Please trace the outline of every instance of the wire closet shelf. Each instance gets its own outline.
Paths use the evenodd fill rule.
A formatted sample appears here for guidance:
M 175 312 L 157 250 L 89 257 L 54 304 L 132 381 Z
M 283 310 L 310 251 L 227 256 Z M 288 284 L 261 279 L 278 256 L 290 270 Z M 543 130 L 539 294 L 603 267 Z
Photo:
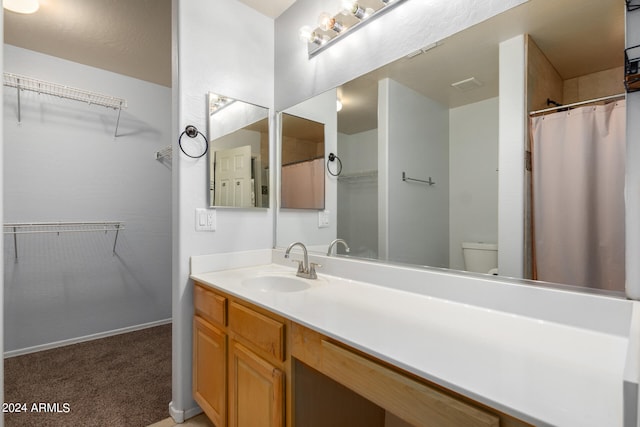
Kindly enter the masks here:
M 17 74 L 4 72 L 3 75 L 3 85 L 9 87 L 17 88 L 18 104 L 18 122 L 21 122 L 20 102 L 20 91 L 23 90 L 45 95 L 49 95 L 61 98 L 73 100 L 86 103 L 90 105 L 95 105 L 113 109 L 118 111 L 117 121 L 115 127 L 116 129 L 114 135 L 117 136 L 117 130 L 120 118 L 121 109 L 127 108 L 127 101 L 124 99 L 68 86 L 37 79 Z
M 17 235 L 30 234 L 54 233 L 56 234 L 78 232 L 104 232 L 105 234 L 110 231 L 114 231 L 115 233 L 113 248 L 113 254 L 116 254 L 116 246 L 119 232 L 125 228 L 125 223 L 118 221 L 87 221 L 83 222 L 37 222 L 5 223 L 3 227 L 4 234 L 9 235 L 13 235 L 15 255 L 16 261 L 18 257 L 18 244 Z

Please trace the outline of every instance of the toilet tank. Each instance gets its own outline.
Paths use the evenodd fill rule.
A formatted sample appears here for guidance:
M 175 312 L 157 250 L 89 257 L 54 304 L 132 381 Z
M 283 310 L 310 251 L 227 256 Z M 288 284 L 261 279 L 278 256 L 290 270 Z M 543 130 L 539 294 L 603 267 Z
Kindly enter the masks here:
M 474 272 L 487 273 L 497 268 L 498 244 L 469 242 L 463 242 L 462 245 L 465 270 Z

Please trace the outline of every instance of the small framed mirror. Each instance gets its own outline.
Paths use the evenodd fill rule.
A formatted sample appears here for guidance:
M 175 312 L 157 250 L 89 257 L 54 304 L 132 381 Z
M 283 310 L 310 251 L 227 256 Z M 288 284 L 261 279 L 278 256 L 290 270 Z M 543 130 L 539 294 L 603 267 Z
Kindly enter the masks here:
M 308 209 L 323 210 L 325 206 L 325 175 L 324 170 L 325 134 L 324 124 L 282 112 L 282 158 L 281 181 L 281 207 L 291 209 Z
M 210 207 L 269 208 L 269 109 L 210 92 L 207 97 L 208 113 L 208 138 L 210 142 L 209 163 Z

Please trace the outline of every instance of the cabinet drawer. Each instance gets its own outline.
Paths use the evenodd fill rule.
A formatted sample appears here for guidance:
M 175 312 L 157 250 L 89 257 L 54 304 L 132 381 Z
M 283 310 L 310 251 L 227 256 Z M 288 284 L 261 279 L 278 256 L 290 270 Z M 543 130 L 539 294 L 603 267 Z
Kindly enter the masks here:
M 194 287 L 194 307 L 196 313 L 209 320 L 224 326 L 226 325 L 226 311 L 227 299 L 199 285 L 197 283 Z
M 284 324 L 278 321 L 263 315 L 249 308 L 231 301 L 229 308 L 229 330 L 244 338 L 261 350 L 272 356 L 279 361 L 284 361 Z

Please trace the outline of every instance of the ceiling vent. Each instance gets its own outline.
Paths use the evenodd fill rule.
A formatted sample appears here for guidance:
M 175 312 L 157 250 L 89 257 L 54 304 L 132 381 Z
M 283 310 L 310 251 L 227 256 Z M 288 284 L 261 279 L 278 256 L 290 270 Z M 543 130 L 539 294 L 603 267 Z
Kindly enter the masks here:
M 450 85 L 463 92 L 465 92 L 476 89 L 484 85 L 478 80 L 474 77 L 473 77 L 453 83 Z

